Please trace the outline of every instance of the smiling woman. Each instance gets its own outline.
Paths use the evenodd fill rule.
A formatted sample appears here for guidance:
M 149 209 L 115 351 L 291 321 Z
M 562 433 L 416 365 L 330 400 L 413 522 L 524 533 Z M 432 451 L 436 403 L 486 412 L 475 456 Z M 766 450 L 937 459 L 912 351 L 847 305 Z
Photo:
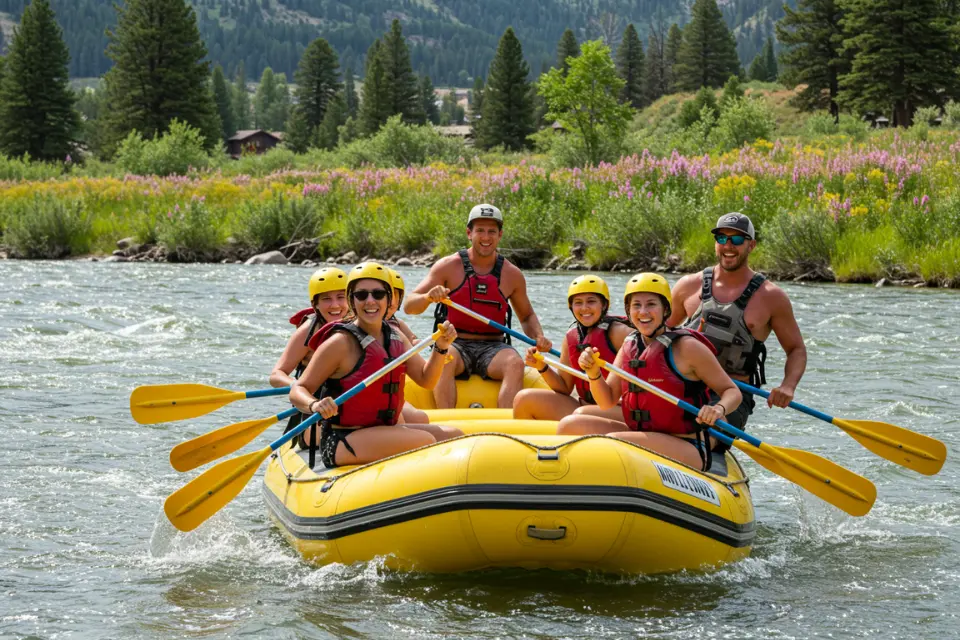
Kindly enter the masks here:
M 427 361 L 416 354 L 384 377 L 383 381 L 365 389 L 339 407 L 332 399 L 360 384 L 372 373 L 410 349 L 409 339 L 384 321 L 393 298 L 392 278 L 388 269 L 377 263 L 365 262 L 351 269 L 346 280 L 347 303 L 354 319 L 349 322 L 326 324 L 309 342 L 315 353 L 302 376 L 291 389 L 290 400 L 305 414 L 319 413 L 323 419 L 319 435 L 314 427 L 300 437 L 300 446 L 310 450 L 310 467 L 314 462 L 314 452 L 318 446 L 322 463 L 328 468 L 346 464 L 366 463 L 462 434 L 459 430 L 435 425 L 399 425 L 405 375 L 425 389 L 435 386 L 443 366 L 442 351 L 446 350 L 457 335 L 450 323 L 443 324 L 444 333 L 436 342 L 436 348 Z

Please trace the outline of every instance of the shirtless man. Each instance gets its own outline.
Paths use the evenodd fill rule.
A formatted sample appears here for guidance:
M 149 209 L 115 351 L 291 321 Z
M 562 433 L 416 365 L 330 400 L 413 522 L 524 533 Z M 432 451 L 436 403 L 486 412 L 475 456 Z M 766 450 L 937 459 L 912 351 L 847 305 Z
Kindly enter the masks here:
M 502 325 L 508 325 L 510 306 L 516 315 L 526 335 L 536 340 L 539 352 L 549 351 L 553 344 L 544 337 L 540 323 L 528 299 L 525 279 L 520 270 L 496 251 L 502 235 L 503 217 L 499 209 L 488 204 L 474 206 L 468 216 L 466 233 L 471 248 L 443 258 L 435 263 L 425 278 L 408 296 L 404 303 L 404 312 L 413 315 L 421 314 L 432 304 L 448 298 Z M 437 322 L 447 319 L 456 327 L 458 336 L 452 346 L 452 359 L 444 369 L 434 392 L 437 408 L 452 408 L 456 406 L 456 378 L 467 378 L 473 373 L 485 378 L 502 381 L 498 397 L 498 407 L 512 408 L 514 398 L 523 387 L 524 363 L 518 352 L 505 342 L 504 334 L 457 310 L 437 304 Z
M 772 330 L 786 354 L 784 377 L 780 385 L 771 390 L 767 406 L 786 407 L 793 398 L 797 386 L 805 370 L 807 359 L 806 349 L 789 300 L 784 291 L 748 266 L 749 255 L 757 245 L 754 226 L 746 214 L 729 213 L 720 217 L 714 229 L 718 265 L 681 278 L 672 289 L 673 309 L 667 324 L 674 327 L 681 325 L 704 332 L 718 349 L 718 358 L 723 368 L 732 378 L 757 386 L 765 383 L 764 363 L 766 356 L 765 342 Z M 734 426 L 743 427 L 754 409 L 755 402 L 752 394 L 743 393 L 743 401 L 737 409 L 727 415 L 726 420 Z

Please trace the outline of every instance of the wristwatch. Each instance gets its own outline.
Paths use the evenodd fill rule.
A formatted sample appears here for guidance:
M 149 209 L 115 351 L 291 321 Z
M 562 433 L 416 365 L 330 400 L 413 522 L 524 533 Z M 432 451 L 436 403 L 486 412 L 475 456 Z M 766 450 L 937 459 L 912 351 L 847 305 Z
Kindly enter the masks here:
M 435 345 L 434 344 L 433 351 L 434 352 L 443 355 L 447 354 L 449 350 L 449 347 L 445 349 L 442 349 Z
M 542 374 L 546 372 L 549 368 L 549 365 L 545 363 L 543 368 L 541 369 L 537 369 L 538 373 Z

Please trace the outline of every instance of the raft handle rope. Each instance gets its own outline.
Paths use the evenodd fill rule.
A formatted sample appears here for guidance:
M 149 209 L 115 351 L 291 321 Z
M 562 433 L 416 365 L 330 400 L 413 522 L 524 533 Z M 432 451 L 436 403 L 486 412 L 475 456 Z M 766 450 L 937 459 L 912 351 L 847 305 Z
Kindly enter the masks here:
M 749 486 L 749 479 L 740 463 L 732 455 L 743 478 L 732 481 L 727 481 L 716 475 L 703 472 L 702 470 L 635 443 L 620 439 L 604 434 L 591 434 L 583 435 L 557 445 L 537 445 L 514 435 L 494 432 L 482 432 L 460 436 L 443 441 L 448 442 L 479 436 L 495 436 L 510 439 L 537 451 L 538 460 L 559 460 L 559 449 L 581 441 L 596 438 L 607 439 L 636 448 L 643 451 L 671 461 L 690 471 L 714 481 L 724 486 L 736 497 L 741 496 L 734 486 L 741 485 Z M 433 443 L 358 466 L 345 472 L 332 476 L 294 477 L 286 468 L 281 457 L 276 451 L 273 455 L 277 459 L 282 472 L 289 483 L 308 483 L 326 481 L 320 491 L 326 493 L 339 479 L 363 470 L 371 466 L 432 447 L 440 443 Z

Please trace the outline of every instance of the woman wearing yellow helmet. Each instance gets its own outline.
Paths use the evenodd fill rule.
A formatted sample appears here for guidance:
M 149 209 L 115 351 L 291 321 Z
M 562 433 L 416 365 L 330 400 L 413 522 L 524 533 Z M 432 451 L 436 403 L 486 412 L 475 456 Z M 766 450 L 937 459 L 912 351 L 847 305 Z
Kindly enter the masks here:
M 312 351 L 308 345 L 310 339 L 325 323 L 343 320 L 348 312 L 348 307 L 345 293 L 347 274 L 338 268 L 329 267 L 318 270 L 311 276 L 308 289 L 309 293 L 310 307 L 302 310 L 290 318 L 290 322 L 297 328 L 289 340 L 284 351 L 271 372 L 270 383 L 273 387 L 291 386 L 301 374 L 309 361 Z
M 574 325 L 567 331 L 566 338 L 561 345 L 561 363 L 578 368 L 579 354 L 587 347 L 592 346 L 598 350 L 602 357 L 613 359 L 625 339 L 632 331 L 625 317 L 608 315 L 610 300 L 609 288 L 603 279 L 593 274 L 578 276 L 569 286 L 567 292 L 568 306 L 575 319 Z M 573 413 L 580 406 L 595 404 L 587 383 L 563 371 L 556 371 L 537 357 L 538 349 L 531 347 L 526 351 L 525 364 L 538 369 L 550 389 L 526 389 L 519 392 L 513 403 L 513 416 L 518 419 L 558 420 Z M 577 389 L 578 399 L 573 398 L 570 393 Z
M 392 301 L 387 314 L 386 321 L 392 326 L 400 331 L 414 344 L 420 340 L 417 337 L 407 324 L 402 320 L 396 316 L 402 302 L 405 291 L 405 284 L 401 275 L 395 270 L 388 268 L 393 289 Z
M 455 329 L 448 322 L 443 325 L 444 333 L 437 341 L 433 352 L 427 361 L 415 355 L 338 407 L 332 399 L 360 384 L 389 361 L 400 356 L 411 347 L 409 340 L 384 321 L 392 296 L 392 284 L 386 267 L 369 261 L 352 269 L 348 275 L 346 293 L 354 320 L 326 325 L 310 340 L 316 354 L 290 392 L 290 401 L 305 414 L 318 413 L 324 418 L 318 439 L 313 429 L 300 444 L 308 444 L 312 455 L 315 447 L 319 446 L 322 463 L 327 467 L 366 463 L 462 434 L 459 430 L 435 425 L 409 425 L 400 423 L 400 410 L 404 402 L 403 388 L 406 375 L 422 387 L 430 389 L 436 385 L 443 367 L 443 355 L 457 335 Z
M 716 351 L 708 339 L 698 332 L 687 329 L 667 330 L 665 323 L 670 314 L 671 297 L 670 288 L 664 277 L 653 273 L 642 273 L 631 278 L 625 290 L 624 303 L 635 331 L 625 340 L 616 357 L 614 364 L 641 379 L 701 409 L 695 419 L 678 407 L 654 395 L 625 383 L 617 375 L 604 379 L 595 348 L 585 348 L 578 362 L 590 379 L 590 389 L 600 409 L 610 409 L 620 402 L 622 419 L 578 414 L 561 419 L 558 434 L 608 434 L 640 445 L 689 465 L 707 470 L 711 460 L 710 453 L 716 444 L 704 431 L 704 425 L 711 426 L 740 404 L 742 395 L 716 359 Z M 708 405 L 708 388 L 720 396 L 717 405 Z

